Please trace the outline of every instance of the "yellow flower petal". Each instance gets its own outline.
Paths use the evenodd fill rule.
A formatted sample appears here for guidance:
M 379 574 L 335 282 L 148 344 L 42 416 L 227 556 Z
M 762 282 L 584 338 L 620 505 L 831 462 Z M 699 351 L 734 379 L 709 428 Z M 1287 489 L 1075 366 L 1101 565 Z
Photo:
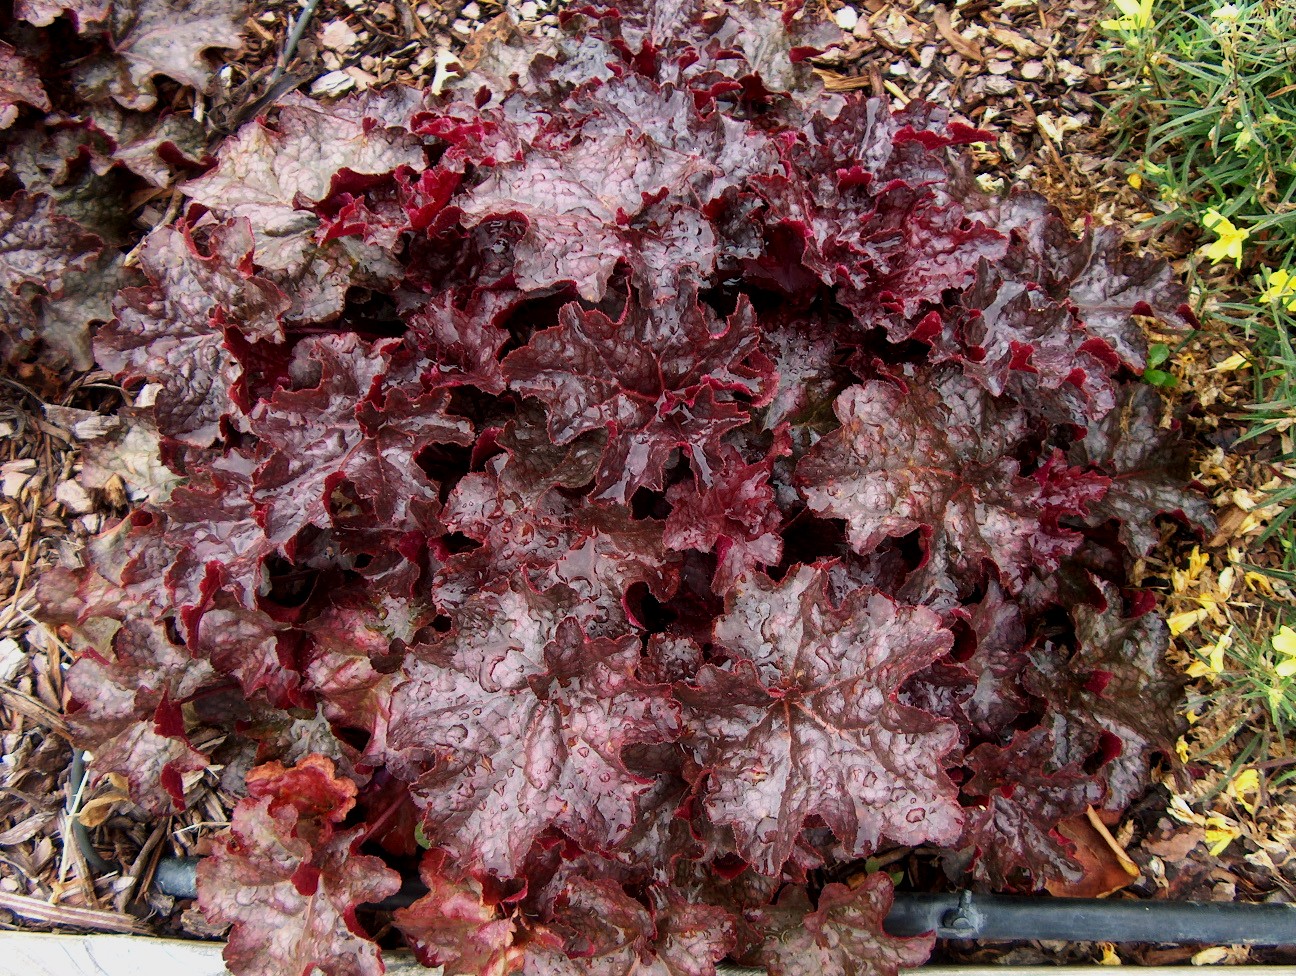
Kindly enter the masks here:
M 1099 943 L 1102 955 L 1097 964 L 1105 966 L 1122 966 L 1123 962 L 1114 945 L 1110 943 Z
M 1284 625 L 1274 635 L 1270 642 L 1275 650 L 1288 657 L 1296 657 L 1296 632 L 1290 626 Z
M 1127 176 L 1127 181 L 1129 185 L 1135 189 L 1141 189 L 1143 182 L 1142 176 L 1137 172 L 1132 171 Z
M 1255 814 L 1254 805 L 1245 797 L 1249 794 L 1258 793 L 1260 784 L 1257 770 L 1253 768 L 1247 768 L 1238 773 L 1228 787 L 1228 791 L 1248 813 Z
M 1115 6 L 1122 15 L 1119 19 L 1106 20 L 1100 23 L 1102 28 L 1108 30 L 1131 31 L 1141 30 L 1151 24 L 1153 0 L 1113 0 Z
M 1216 946 L 1200 950 L 1193 955 L 1190 961 L 1193 966 L 1212 966 L 1222 962 L 1228 958 L 1229 950 L 1225 947 Z
M 1275 667 L 1275 674 L 1279 677 L 1285 679 L 1289 678 L 1296 674 L 1296 658 L 1290 658 L 1278 663 Z
M 1177 636 L 1193 627 L 1207 616 L 1207 611 L 1200 609 L 1187 611 L 1171 615 L 1167 620 L 1171 636 Z
M 1236 839 L 1241 836 L 1241 832 L 1236 825 L 1224 817 L 1213 815 L 1206 818 L 1205 839 L 1212 856 L 1218 856 Z

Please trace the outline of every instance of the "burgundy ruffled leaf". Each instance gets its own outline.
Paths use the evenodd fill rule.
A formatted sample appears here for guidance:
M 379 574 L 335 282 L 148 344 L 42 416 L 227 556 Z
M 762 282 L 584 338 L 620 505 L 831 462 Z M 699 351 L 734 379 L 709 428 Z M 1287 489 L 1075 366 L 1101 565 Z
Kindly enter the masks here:
M 326 108 L 291 94 L 282 100 L 274 125 L 259 119 L 248 123 L 220 148 L 217 168 L 183 186 L 188 197 L 220 215 L 249 220 L 255 231 L 255 262 L 293 298 L 287 317 L 293 321 L 328 321 L 342 311 L 348 286 L 391 282 L 401 272 L 386 250 L 350 236 L 317 241 L 320 218 L 307 207 L 346 187 L 368 188 L 401 167 L 421 168 L 426 161 L 420 141 L 383 118 L 394 106 L 374 97 L 356 96 Z
M 108 94 L 127 109 L 146 111 L 157 105 L 156 77 L 162 75 L 202 92 L 206 89 L 215 69 L 204 53 L 211 49 L 240 49 L 243 44 L 242 26 L 249 10 L 244 0 L 214 0 L 197 5 L 178 0 L 113 0 L 106 23 L 111 53 L 78 64 L 74 75 L 84 94 Z M 97 20 L 97 5 L 78 4 L 58 3 L 74 11 L 80 28 L 84 10 Z M 40 0 L 34 6 L 41 8 L 40 19 L 54 6 Z
M 734 918 L 722 909 L 706 904 L 692 903 L 670 889 L 653 888 L 651 908 L 628 896 L 620 885 L 610 881 L 576 877 L 568 880 L 556 897 L 552 913 L 556 917 L 543 936 L 522 955 L 521 966 L 523 972 L 554 972 L 574 976 L 618 976 L 631 972 L 648 976 L 714 976 L 717 964 L 734 946 Z
M 700 115 L 689 93 L 632 77 L 613 88 L 580 89 L 563 105 L 567 121 L 563 128 L 534 141 L 519 161 L 500 161 L 483 183 L 455 200 L 469 225 L 492 220 L 519 221 L 526 230 L 515 246 L 517 280 L 523 289 L 541 289 L 568 282 L 588 301 L 601 301 L 618 261 L 628 263 L 638 283 L 666 297 L 685 290 L 687 282 L 704 278 L 714 269 L 714 235 L 708 221 L 697 211 L 749 176 L 776 168 L 777 157 L 765 136 L 750 125 L 718 114 Z
M 52 200 L 45 196 L 20 192 L 7 201 L 0 201 L 0 317 L 10 342 L 29 343 L 41 335 L 40 301 L 59 298 L 72 275 L 90 268 L 99 253 L 102 243 L 96 235 L 86 232 L 77 222 L 59 214 Z
M 536 472 L 536 456 L 517 454 L 503 465 L 498 475 L 470 473 L 454 489 L 441 516 L 447 527 L 483 544 L 478 549 L 452 556 L 437 574 L 433 593 L 447 608 L 459 607 L 470 594 L 502 577 L 521 571 L 536 588 L 558 581 L 578 592 L 584 603 L 583 619 L 591 633 L 620 633 L 627 620 L 626 598 L 632 587 L 641 584 L 658 599 L 665 600 L 676 590 L 677 561 L 664 547 L 660 522 L 634 519 L 619 508 L 569 501 L 558 492 L 546 491 L 529 503 L 524 488 L 513 489 L 515 483 L 535 487 L 529 480 Z M 587 479 L 591 455 L 583 451 L 577 479 Z
M 444 976 L 502 976 L 509 971 L 511 962 L 509 949 L 513 941 L 514 925 L 507 917 L 502 917 L 499 906 L 488 902 L 480 883 L 453 870 L 442 851 L 430 850 L 424 856 L 420 866 L 420 875 L 429 892 L 408 907 L 396 910 L 392 923 L 403 933 L 422 965 L 443 967 Z
M 1089 335 L 1069 304 L 1052 300 L 1045 291 L 1022 281 L 1001 279 L 983 265 L 977 284 L 964 294 L 967 316 L 956 326 L 957 340 L 949 344 L 947 335 L 933 342 L 939 358 L 960 360 L 965 372 L 997 397 L 1007 393 L 1039 414 L 1084 425 L 1108 414 L 1116 401 L 1115 355 L 1104 340 Z
M 639 655 L 637 638 L 587 639 L 576 621 L 553 611 L 551 595 L 511 591 L 510 606 L 495 604 L 496 627 L 511 627 L 511 642 L 488 642 L 485 655 L 474 645 L 483 638 L 460 625 L 458 635 L 419 651 L 404 669 L 405 680 L 394 691 L 388 763 L 426 771 L 417 782 L 428 838 L 471 863 L 502 876 L 513 876 L 536 837 L 553 825 L 592 850 L 610 847 L 626 835 L 634 821 L 634 801 L 651 782 L 626 770 L 620 753 L 627 745 L 666 741 L 678 733 L 678 714 L 666 687 L 642 684 L 633 674 Z
M 952 639 L 933 612 L 898 605 L 873 589 L 856 589 L 835 605 L 829 598 L 827 577 L 821 569 L 801 567 L 778 584 L 761 575 L 744 578 L 729 591 L 725 614 L 716 624 L 714 641 L 732 657 L 728 666 L 704 665 L 692 683 L 677 686 L 677 696 L 686 708 L 686 747 L 706 774 L 703 796 L 708 814 L 718 824 L 732 825 L 740 854 L 765 874 L 776 874 L 790 855 L 806 819 L 815 815 L 831 828 L 851 857 L 870 854 L 883 836 L 900 843 L 948 842 L 958 835 L 962 822 L 953 786 L 941 769 L 941 759 L 958 741 L 954 726 L 896 701 L 896 692 L 907 678 L 949 649 Z
M 1028 689 L 1049 704 L 1043 722 L 1054 730 L 1058 762 L 1084 762 L 1095 756 L 1104 761 L 1098 777 L 1107 785 L 1106 807 L 1121 810 L 1146 790 L 1155 756 L 1174 762 L 1176 741 L 1186 728 L 1180 705 L 1186 678 L 1168 665 L 1164 658 L 1169 639 L 1165 622 L 1154 612 L 1125 618 L 1119 592 L 1111 584 L 1099 584 L 1107 606 L 1100 608 L 1078 605 L 1072 610 L 1077 646 L 1069 658 L 1063 648 L 1053 647 L 1032 655 L 1032 667 L 1025 677 Z
M 711 585 L 717 594 L 724 593 L 743 574 L 779 563 L 784 545 L 779 532 L 784 518 L 775 501 L 775 491 L 771 481 L 772 467 L 778 456 L 790 450 L 785 433 L 782 439 L 783 450 L 774 449 L 763 461 L 745 465 L 735 451 L 722 455 L 721 466 L 712 472 L 713 483 L 705 489 L 690 481 L 677 483 L 667 491 L 667 501 L 673 506 L 664 526 L 663 541 L 669 548 L 681 551 L 691 549 L 716 553 L 718 565 Z
M 711 468 L 720 463 L 720 436 L 747 421 L 749 403 L 759 403 L 767 387 L 772 387 L 769 361 L 760 353 L 755 314 L 745 299 L 723 324 L 706 307 L 689 298 L 670 310 L 645 308 L 631 298 L 616 322 L 599 311 L 586 311 L 573 303 L 562 308 L 559 325 L 536 334 L 527 346 L 510 354 L 503 364 L 513 390 L 540 399 L 548 408 L 550 433 L 555 444 L 563 445 L 586 433 L 605 427 L 610 434 L 594 489 L 597 498 L 624 503 L 639 487 L 661 489 L 665 470 L 677 450 L 683 450 L 703 483 L 711 483 Z
M 268 456 L 254 477 L 254 500 L 265 509 L 266 535 L 279 546 L 290 542 L 305 525 L 329 526 L 332 495 L 345 481 L 370 503 L 380 524 L 403 529 L 417 525 L 422 513 L 434 513 L 439 505 L 436 485 L 416 465 L 416 456 L 431 444 L 467 444 L 474 438 L 469 421 L 446 414 L 447 396 L 437 392 L 412 399 L 401 389 L 382 394 L 381 380 L 397 342 L 384 340 L 371 345 L 353 335 L 305 339 L 295 351 L 291 372 L 295 389 L 281 391 L 259 405 L 250 422 Z
M 421 382 L 430 389 L 469 385 L 488 393 L 501 393 L 505 386 L 505 379 L 499 364 L 499 354 L 509 335 L 493 322 L 489 306 L 465 311 L 456 306 L 447 295 L 421 302 L 406 318 L 408 340 L 418 349 Z
M 123 289 L 115 305 L 117 320 L 99 334 L 94 348 L 98 362 L 125 382 L 147 381 L 161 384 L 154 405 L 159 430 L 170 438 L 200 447 L 210 446 L 221 434 L 221 422 L 234 417 L 239 427 L 247 424 L 234 399 L 234 388 L 243 373 L 225 338 L 229 328 L 254 341 L 278 341 L 283 338 L 280 321 L 289 303 L 277 286 L 251 272 L 249 261 L 254 240 L 250 224 L 236 221 L 221 225 L 204 234 L 201 250 L 189 229 L 160 228 L 147 238 L 139 253 L 139 263 L 151 283 L 147 287 Z
M 173 490 L 168 501 L 164 538 L 176 549 L 176 557 L 165 577 L 183 625 L 191 630 L 215 593 L 223 591 L 248 610 L 256 610 L 258 597 L 265 593 L 269 582 L 264 563 L 278 548 L 268 539 L 251 497 L 254 462 L 231 454 L 206 470 L 211 488 L 206 490 L 184 485 Z
M 83 33 L 94 24 L 107 19 L 111 6 L 110 0 L 16 0 L 14 7 L 14 16 L 36 26 L 47 26 L 61 15 L 70 14 L 78 30 Z
M 116 771 L 128 781 L 133 800 L 159 817 L 185 807 L 184 774 L 204 770 L 209 760 L 189 744 L 181 711 L 184 701 L 214 682 L 216 675 L 210 663 L 171 642 L 162 625 L 132 618 L 113 637 L 111 660 L 91 651 L 80 657 L 66 675 L 71 698 L 82 706 L 69 717 L 74 730 L 93 748 L 95 775 Z
M 1052 736 L 1045 728 L 1016 733 L 1006 746 L 984 743 L 969 753 L 965 763 L 974 775 L 962 788 L 969 795 L 985 797 L 985 807 L 971 812 L 965 839 L 977 850 L 973 876 L 998 891 L 1021 887 L 1035 891 L 1049 881 L 1075 882 L 1084 874 L 1080 864 L 1073 859 L 1074 845 L 1056 830 L 1061 823 L 1102 802 L 1104 791 L 1102 784 L 1077 763 L 1056 764 Z
M 759 954 L 759 961 L 774 976 L 815 976 L 822 973 L 840 973 L 846 976 L 895 976 L 901 970 L 921 966 L 928 958 L 935 943 L 932 936 L 901 938 L 887 934 L 882 924 L 893 902 L 893 886 L 887 874 L 871 874 L 855 889 L 836 883 L 826 886 L 819 896 L 818 907 L 812 911 L 803 893 L 790 888 L 772 908 L 747 913 L 770 932 Z
M 1110 518 L 1117 521 L 1121 540 L 1135 557 L 1148 556 L 1160 538 L 1153 518 L 1159 514 L 1173 515 L 1200 531 L 1210 531 L 1213 526 L 1209 502 L 1200 494 L 1186 489 L 1193 476 L 1191 459 L 1176 436 L 1175 426 L 1163 427 L 1164 401 L 1156 391 L 1143 383 L 1131 386 L 1123 395 L 1118 408 L 1088 428 L 1085 437 L 1071 448 L 1068 459 L 1075 465 L 1090 465 L 1112 479 L 1107 494 L 1092 506 L 1088 522 L 1095 526 Z
M 29 59 L 22 56 L 9 44 L 0 41 L 0 129 L 8 129 L 16 120 L 20 111 L 17 106 L 24 104 L 45 112 L 51 111 L 51 104 L 42 84 L 35 64 Z
M 1125 249 L 1123 231 L 1112 226 L 1091 229 L 1077 240 L 1060 220 L 1053 218 L 1051 225 L 1028 236 L 1033 276 L 1044 288 L 1069 301 L 1090 335 L 1105 342 L 1128 368 L 1140 371 L 1146 367 L 1147 338 L 1135 315 L 1156 316 L 1165 328 L 1182 329 L 1197 323 L 1187 304 L 1187 289 L 1167 262 L 1131 254 Z
M 355 784 L 336 778 L 331 760 L 312 755 L 290 770 L 273 763 L 249 774 L 249 794 L 235 809 L 230 832 L 200 864 L 198 872 L 199 905 L 209 921 L 233 925 L 223 958 L 235 976 L 304 976 L 317 969 L 328 976 L 381 976 L 384 970 L 378 947 L 364 935 L 355 915 L 358 905 L 382 900 L 399 890 L 399 876 L 374 857 L 357 853 L 365 832 L 363 828 L 339 832 L 335 827 L 354 803 Z
M 1059 524 L 1060 517 L 1084 514 L 1088 505 L 1102 498 L 1109 481 L 1104 477 L 1064 467 L 1051 458 L 1032 477 L 1023 477 L 1013 451 L 1031 435 L 1030 421 L 1022 408 L 991 398 L 957 371 L 941 370 L 916 376 L 903 387 L 881 379 L 848 389 L 837 399 L 836 410 L 842 428 L 823 438 L 797 465 L 796 480 L 813 512 L 845 519 L 852 544 L 858 553 L 872 552 L 884 539 L 922 530 L 930 563 L 966 585 L 982 579 L 985 566 L 993 567 L 1008 593 L 1017 593 L 1033 571 L 1048 573 L 1081 543 L 1082 535 Z
M 291 707 L 297 703 L 300 675 L 294 670 L 289 646 L 281 647 L 281 636 L 286 637 L 287 628 L 262 612 L 240 608 L 211 610 L 204 614 L 197 628 L 193 643 L 196 654 L 208 661 L 217 672 L 234 676 L 248 698 L 261 694 L 273 704 Z

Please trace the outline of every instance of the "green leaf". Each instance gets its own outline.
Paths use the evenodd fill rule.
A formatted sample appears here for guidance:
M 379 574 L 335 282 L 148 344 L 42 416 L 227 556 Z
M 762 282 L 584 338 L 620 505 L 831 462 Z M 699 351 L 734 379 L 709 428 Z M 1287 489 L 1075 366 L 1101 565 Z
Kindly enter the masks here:
M 1167 372 L 1157 369 L 1147 369 L 1143 374 L 1143 380 L 1147 383 L 1154 386 L 1162 388 L 1174 388 L 1177 384 L 1177 377 Z

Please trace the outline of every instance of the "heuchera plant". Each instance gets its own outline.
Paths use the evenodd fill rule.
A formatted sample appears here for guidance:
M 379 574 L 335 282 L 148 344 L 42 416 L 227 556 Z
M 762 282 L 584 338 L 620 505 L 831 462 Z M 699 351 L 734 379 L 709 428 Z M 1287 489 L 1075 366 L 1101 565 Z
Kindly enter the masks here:
M 1161 664 L 1166 631 L 1125 571 L 1157 542 L 1156 516 L 1206 521 L 1157 393 L 1136 379 L 1147 361 L 1140 315 L 1187 326 L 1182 290 L 1166 267 L 1124 253 L 1116 230 L 1070 227 L 1034 192 L 982 193 L 957 147 L 991 138 L 930 105 L 821 94 L 800 60 L 828 38 L 794 7 L 678 1 L 568 10 L 558 39 L 497 41 L 447 95 L 398 90 L 323 104 L 293 95 L 227 140 L 209 171 L 184 185 L 181 219 L 150 234 L 136 254 L 144 281 L 119 293 L 93 347 L 99 365 L 141 390 L 132 423 L 156 434 L 170 479 L 40 589 L 48 619 L 79 626 L 85 650 L 69 676 L 74 725 L 98 772 L 125 776 L 139 805 L 160 816 L 184 807 L 205 775 L 245 796 L 198 878 L 207 917 L 233 925 L 226 959 L 237 974 L 381 973 L 363 911 L 419 870 L 429 892 L 393 918 L 422 961 L 458 973 L 708 974 L 727 955 L 783 973 L 889 973 L 924 960 L 932 942 L 885 935 L 891 878 L 861 874 L 861 859 L 900 847 L 937 848 L 952 882 L 1027 892 L 1080 873 L 1057 824 L 1092 807 L 1123 810 L 1174 746 L 1178 684 Z M 85 245 L 27 197 L 5 205 L 40 260 L 75 262 Z

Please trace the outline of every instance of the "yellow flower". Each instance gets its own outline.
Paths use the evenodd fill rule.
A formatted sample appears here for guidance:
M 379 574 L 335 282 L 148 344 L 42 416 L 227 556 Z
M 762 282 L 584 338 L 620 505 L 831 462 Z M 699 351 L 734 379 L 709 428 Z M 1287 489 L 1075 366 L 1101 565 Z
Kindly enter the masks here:
M 1267 279 L 1267 286 L 1260 296 L 1260 301 L 1264 303 L 1277 302 L 1284 302 L 1288 310 L 1296 311 L 1296 276 L 1290 275 L 1286 269 L 1279 269 L 1269 272 Z
M 1290 657 L 1296 657 L 1296 632 L 1290 626 L 1284 625 L 1278 631 L 1271 640 L 1272 647 L 1281 654 Z
M 1152 0 L 1112 0 L 1122 16 L 1118 19 L 1102 21 L 1101 25 L 1103 29 L 1119 31 L 1139 31 L 1150 25 L 1152 10 Z
M 1127 181 L 1130 186 L 1137 190 L 1142 188 L 1143 180 L 1141 174 L 1136 171 L 1131 171 L 1127 176 Z
M 1214 210 L 1208 210 L 1204 216 L 1204 226 L 1215 233 L 1218 239 L 1205 247 L 1202 252 L 1215 264 L 1227 258 L 1234 259 L 1240 268 L 1242 253 L 1242 245 L 1249 237 L 1249 231 L 1244 228 L 1238 228 L 1229 220 Z
M 1212 12 L 1212 17 L 1220 21 L 1234 24 L 1238 22 L 1241 12 L 1237 6 L 1232 3 L 1228 3 Z

